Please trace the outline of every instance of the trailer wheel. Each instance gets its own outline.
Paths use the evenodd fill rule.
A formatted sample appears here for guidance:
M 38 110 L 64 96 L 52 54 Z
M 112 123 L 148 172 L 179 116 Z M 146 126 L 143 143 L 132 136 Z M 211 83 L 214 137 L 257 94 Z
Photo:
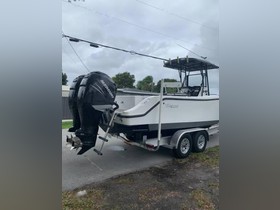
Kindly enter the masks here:
M 196 153 L 202 152 L 204 151 L 207 145 L 207 142 L 209 138 L 208 133 L 204 131 L 199 131 L 194 134 L 193 143 L 193 152 L 198 152 Z
M 192 146 L 192 138 L 190 134 L 183 134 L 178 141 L 178 143 L 177 148 L 174 148 L 173 150 L 175 157 L 180 158 L 185 158 L 190 154 Z

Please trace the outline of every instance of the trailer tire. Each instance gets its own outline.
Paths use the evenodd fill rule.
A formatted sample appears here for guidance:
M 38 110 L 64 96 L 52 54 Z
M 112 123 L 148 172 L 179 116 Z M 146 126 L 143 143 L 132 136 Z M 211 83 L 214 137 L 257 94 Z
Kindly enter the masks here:
M 183 134 L 178 141 L 177 148 L 174 148 L 173 151 L 176 158 L 185 158 L 191 153 L 192 147 L 192 138 L 190 134 Z
M 205 131 L 200 131 L 196 132 L 193 136 L 193 146 L 192 150 L 197 153 L 205 151 L 209 137 L 208 133 Z

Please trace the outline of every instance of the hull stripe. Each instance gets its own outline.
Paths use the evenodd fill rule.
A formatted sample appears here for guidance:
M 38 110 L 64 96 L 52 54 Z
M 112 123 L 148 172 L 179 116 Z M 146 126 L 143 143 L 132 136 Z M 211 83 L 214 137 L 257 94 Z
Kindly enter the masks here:
M 159 105 L 159 102 L 158 102 L 153 106 L 149 109 L 149 110 L 142 114 L 134 115 L 122 115 L 121 113 L 116 115 L 118 116 L 116 117 L 125 118 L 135 118 L 142 117 L 146 115 L 150 112 L 158 105 Z M 220 100 L 218 99 L 185 99 L 181 98 L 183 99 L 177 98 L 163 98 L 163 101 L 168 100 L 177 100 L 192 101 L 209 101 Z

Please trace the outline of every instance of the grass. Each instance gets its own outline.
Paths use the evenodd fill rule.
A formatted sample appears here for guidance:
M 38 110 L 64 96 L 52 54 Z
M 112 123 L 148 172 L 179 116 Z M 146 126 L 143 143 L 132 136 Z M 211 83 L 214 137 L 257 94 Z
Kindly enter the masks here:
M 215 209 L 214 205 L 211 201 L 210 197 L 202 190 L 201 189 L 197 189 L 191 192 L 191 197 L 195 202 L 199 208 L 200 209 L 209 210 L 213 210 Z
M 217 146 L 210 148 L 206 149 L 206 151 L 201 153 L 191 153 L 187 158 L 183 159 L 176 159 L 175 161 L 182 164 L 193 162 L 202 164 L 202 165 L 214 168 L 219 166 L 219 146 Z
M 77 193 L 76 191 L 72 192 L 63 192 L 62 195 L 62 205 L 64 210 L 71 210 L 75 209 L 80 210 L 99 209 L 104 209 L 102 208 L 103 204 L 103 191 L 98 189 L 93 189 L 89 191 L 88 190 L 86 195 L 81 197 L 77 197 L 76 194 Z
M 133 179 L 129 177 L 125 176 L 121 176 L 111 182 L 115 183 L 113 184 L 123 184 L 121 185 L 129 184 L 127 185 L 132 184 L 133 184 Z
M 68 121 L 62 122 L 62 129 L 67 129 L 71 127 L 72 127 L 72 125 L 73 121 L 71 120 L 72 121 Z
M 192 154 L 193 158 L 197 160 L 196 161 L 207 166 L 212 167 L 218 167 L 219 165 L 219 146 L 218 146 L 207 149 L 204 153 L 198 153 Z

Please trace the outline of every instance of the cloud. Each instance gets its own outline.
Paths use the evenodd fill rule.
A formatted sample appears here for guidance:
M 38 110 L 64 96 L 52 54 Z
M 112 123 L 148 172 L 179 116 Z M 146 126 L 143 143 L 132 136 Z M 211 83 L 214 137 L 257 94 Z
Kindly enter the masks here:
M 218 64 L 218 0 L 207 1 L 199 0 L 177 0 L 174 2 L 159 0 L 142 0 L 145 2 L 155 6 L 161 9 L 156 9 L 138 2 L 139 1 L 123 0 L 116 1 L 102 0 L 95 0 L 97 1 L 73 2 L 77 7 L 63 1 L 62 10 L 62 25 L 64 33 L 84 39 L 95 42 L 138 52 L 157 56 L 165 58 L 171 58 L 182 57 L 187 55 L 194 56 L 186 50 L 176 45 L 179 44 L 197 53 L 208 57 L 210 61 Z M 129 54 L 104 48 L 91 48 L 88 44 L 76 43 L 71 43 L 88 68 L 93 71 L 97 70 L 102 71 L 112 76 L 120 72 L 128 71 L 136 76 L 136 80 L 140 80 L 148 75 L 152 75 L 156 81 L 164 77 L 168 77 L 178 79 L 178 73 L 173 70 L 163 68 L 163 62 L 161 61 Z M 63 51 L 62 60 L 63 71 L 67 73 L 70 82 L 77 76 L 87 72 L 79 61 L 67 42 L 63 39 L 62 44 Z M 218 71 L 209 74 L 210 86 L 218 89 Z

